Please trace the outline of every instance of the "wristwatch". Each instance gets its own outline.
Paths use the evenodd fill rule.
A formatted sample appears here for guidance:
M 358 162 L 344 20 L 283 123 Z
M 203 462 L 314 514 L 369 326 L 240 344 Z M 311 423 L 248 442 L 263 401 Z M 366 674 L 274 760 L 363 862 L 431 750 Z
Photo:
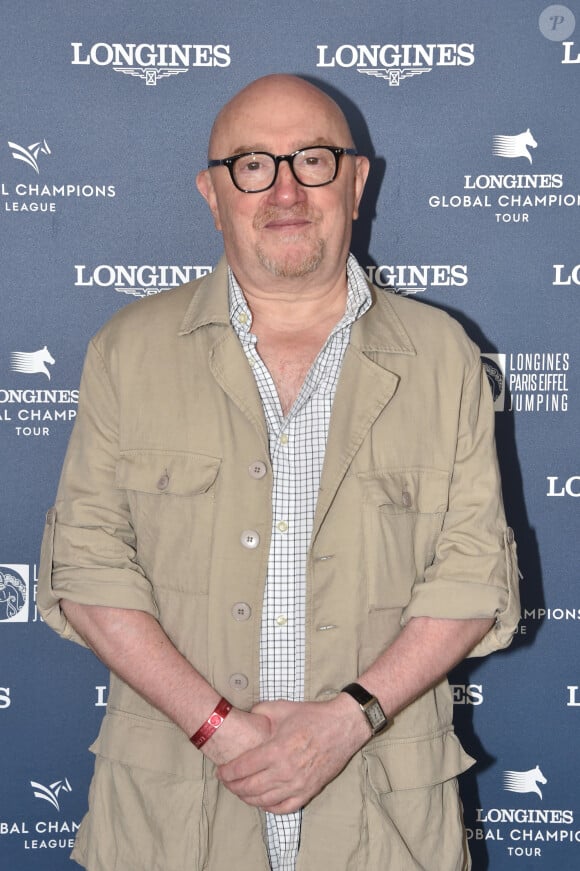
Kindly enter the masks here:
M 374 736 L 385 730 L 391 724 L 384 712 L 377 698 L 371 694 L 358 683 L 351 683 L 343 688 L 342 692 L 349 694 L 359 705 L 362 711 L 366 717 L 371 728 Z

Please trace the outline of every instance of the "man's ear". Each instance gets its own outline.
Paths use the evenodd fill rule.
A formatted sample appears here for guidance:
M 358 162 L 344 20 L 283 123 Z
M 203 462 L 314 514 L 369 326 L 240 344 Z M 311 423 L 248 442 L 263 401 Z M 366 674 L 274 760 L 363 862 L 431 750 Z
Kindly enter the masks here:
M 211 211 L 216 229 L 221 232 L 222 228 L 217 205 L 217 199 L 211 176 L 209 169 L 204 169 L 197 174 L 196 181 L 196 185 L 200 193 L 207 203 Z
M 370 162 L 367 157 L 360 155 L 355 158 L 354 194 L 355 194 L 353 213 L 353 220 L 357 220 L 359 213 L 359 205 L 370 169 Z

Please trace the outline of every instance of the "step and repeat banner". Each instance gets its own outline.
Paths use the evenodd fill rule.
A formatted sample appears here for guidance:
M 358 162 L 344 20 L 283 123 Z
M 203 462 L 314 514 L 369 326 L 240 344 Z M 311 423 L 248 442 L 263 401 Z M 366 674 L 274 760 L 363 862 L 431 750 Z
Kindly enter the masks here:
M 76 409 L 81 366 L 88 340 L 118 308 L 209 272 L 221 254 L 221 239 L 193 182 L 205 162 L 208 136 L 215 113 L 239 88 L 263 73 L 296 72 L 324 88 L 344 107 L 360 151 L 372 158 L 371 175 L 352 249 L 375 284 L 451 312 L 480 346 L 495 401 L 498 445 L 508 518 L 518 540 L 522 574 L 522 621 L 511 649 L 482 661 L 470 660 L 452 673 L 457 732 L 478 763 L 460 782 L 475 869 L 567 871 L 580 868 L 580 598 L 577 593 L 580 558 L 580 359 L 578 301 L 580 290 L 580 2 L 551 5 L 533 0 L 406 0 L 361 0 L 356 4 L 322 1 L 221 3 L 174 0 L 160 2 L 0 0 L 0 481 L 0 867 L 6 871 L 63 871 L 86 804 L 93 759 L 88 751 L 107 704 L 107 673 L 89 652 L 61 640 L 42 623 L 35 604 L 39 547 L 46 510 L 51 506 Z

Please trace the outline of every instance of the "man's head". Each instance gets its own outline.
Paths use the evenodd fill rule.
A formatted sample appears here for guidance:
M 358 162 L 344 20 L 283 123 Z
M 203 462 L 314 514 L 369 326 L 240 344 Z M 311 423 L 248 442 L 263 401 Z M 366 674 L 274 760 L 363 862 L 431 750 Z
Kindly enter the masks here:
M 317 282 L 326 283 L 343 271 L 350 243 L 352 222 L 358 215 L 358 206 L 368 171 L 368 161 L 365 157 L 339 154 L 336 179 L 325 186 L 309 187 L 299 184 L 287 161 L 279 161 L 276 181 L 268 190 L 246 194 L 235 187 L 227 166 L 221 165 L 200 172 L 197 178 L 198 188 L 210 206 L 217 229 L 223 233 L 226 257 L 242 286 L 262 287 L 274 279 L 295 279 L 315 275 Z M 352 136 L 343 113 L 332 99 L 310 83 L 291 75 L 271 75 L 255 81 L 236 95 L 217 115 L 210 138 L 209 159 L 218 160 L 249 152 L 266 152 L 275 156 L 286 155 L 316 145 L 353 148 Z M 250 162 L 249 171 L 257 166 Z

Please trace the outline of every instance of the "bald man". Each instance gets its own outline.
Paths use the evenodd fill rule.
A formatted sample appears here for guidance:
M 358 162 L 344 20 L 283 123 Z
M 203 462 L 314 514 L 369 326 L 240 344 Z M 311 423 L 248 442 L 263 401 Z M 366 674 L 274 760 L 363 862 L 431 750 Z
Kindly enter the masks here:
M 93 338 L 85 361 L 78 413 L 54 507 L 47 514 L 38 597 L 44 619 L 63 636 L 90 647 L 112 671 L 107 713 L 93 751 L 97 755 L 89 805 L 72 857 L 90 871 L 227 871 L 311 871 L 322 863 L 337 870 L 376 869 L 454 871 L 469 868 L 456 776 L 472 764 L 454 735 L 447 672 L 468 654 L 482 655 L 510 644 L 519 615 L 514 537 L 505 524 L 494 446 L 492 403 L 476 350 L 457 324 L 438 311 L 373 288 L 348 248 L 370 162 L 358 153 L 343 113 L 328 96 L 300 78 L 275 74 L 248 85 L 219 112 L 211 133 L 208 165 L 196 182 L 223 237 L 225 254 L 211 276 L 124 308 Z

